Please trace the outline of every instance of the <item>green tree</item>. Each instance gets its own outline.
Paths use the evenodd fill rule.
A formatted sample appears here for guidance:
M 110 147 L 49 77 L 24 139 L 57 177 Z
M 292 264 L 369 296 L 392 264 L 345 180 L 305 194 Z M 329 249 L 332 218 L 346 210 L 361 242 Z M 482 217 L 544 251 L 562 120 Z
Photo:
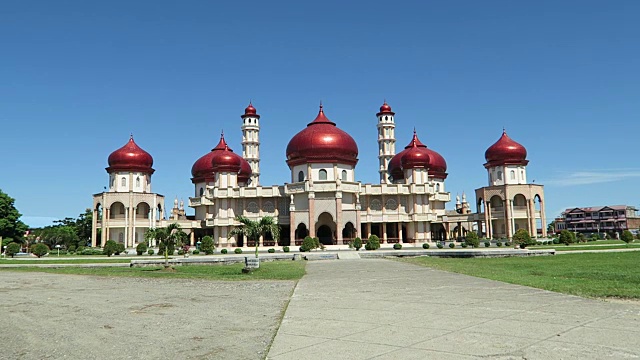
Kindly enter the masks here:
M 537 242 L 535 240 L 531 238 L 527 230 L 522 228 L 518 230 L 517 230 L 512 239 L 514 244 L 518 244 L 523 250 L 526 246 L 533 245 Z
M 474 231 L 469 231 L 466 235 L 465 239 L 465 243 L 469 246 L 475 248 L 479 247 L 480 242 L 479 239 L 478 234 Z
M 214 253 L 215 248 L 214 243 L 212 237 L 207 235 L 203 237 L 201 241 L 200 250 L 204 252 L 206 255 L 210 255 Z
M 559 242 L 564 244 L 567 245 L 568 245 L 574 242 L 574 234 L 567 230 L 562 230 L 560 233 L 559 238 Z
M 183 231 L 178 223 L 173 223 L 164 228 L 157 228 L 148 230 L 149 235 L 145 234 L 145 237 L 155 239 L 158 243 L 161 251 L 164 255 L 165 260 L 164 267 L 169 268 L 168 258 L 170 251 L 172 255 L 176 247 L 180 247 L 187 238 L 187 234 Z
M 8 244 L 5 250 L 5 256 L 10 256 L 13 258 L 16 253 L 20 252 L 21 248 L 20 244 L 13 242 L 9 244 Z
M 365 249 L 368 250 L 375 250 L 380 248 L 380 240 L 378 236 L 376 235 L 371 235 L 365 245 Z
M 108 240 L 103 248 L 103 254 L 108 256 L 109 257 L 113 255 L 117 250 L 118 248 L 118 244 L 113 240 Z
M 24 235 L 28 228 L 20 219 L 21 215 L 14 206 L 15 200 L 5 193 L 0 188 L 0 236 L 4 239 L 11 239 L 12 242 L 16 242 L 22 244 L 24 240 Z
M 144 242 L 140 242 L 136 247 L 136 252 L 138 256 L 143 255 L 146 251 L 147 253 L 148 247 L 146 241 Z
M 300 251 L 304 252 L 308 252 L 315 249 L 319 247 L 319 241 L 315 241 L 315 239 L 309 236 L 306 236 L 303 240 L 303 242 L 300 248 Z
M 356 250 L 357 252 L 362 246 L 362 242 L 361 238 L 357 237 L 356 237 L 353 242 L 353 246 Z
M 624 230 L 621 235 L 621 240 L 628 244 L 634 241 L 634 237 L 632 233 L 628 230 Z
M 39 258 L 49 253 L 50 249 L 49 248 L 46 244 L 42 243 L 38 243 L 31 246 L 31 252 Z
M 247 239 L 255 242 L 255 257 L 258 257 L 259 238 L 268 234 L 272 236 L 275 241 L 278 241 L 280 236 L 280 227 L 276 222 L 274 218 L 270 216 L 263 217 L 258 221 L 254 221 L 242 215 L 238 215 L 235 220 L 241 224 L 235 226 L 229 234 L 231 236 L 242 235 Z

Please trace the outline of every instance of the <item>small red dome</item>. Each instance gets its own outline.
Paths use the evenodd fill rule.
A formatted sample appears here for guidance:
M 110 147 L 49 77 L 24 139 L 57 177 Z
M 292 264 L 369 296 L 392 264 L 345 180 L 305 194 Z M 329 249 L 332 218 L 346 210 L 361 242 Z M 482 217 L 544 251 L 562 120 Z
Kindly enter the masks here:
M 252 170 L 250 164 L 243 157 L 241 163 L 241 168 L 238 174 L 238 182 L 241 183 L 248 184 L 252 174 Z
M 499 140 L 488 148 L 485 153 L 485 158 L 487 162 L 484 166 L 488 168 L 489 167 L 505 165 L 527 165 L 529 160 L 526 160 L 527 152 L 525 147 L 513 140 L 507 135 L 504 129 L 503 133 Z
M 195 183 L 205 181 L 205 182 L 212 181 L 215 177 L 212 164 L 212 159 L 215 154 L 212 150 L 206 154 L 197 160 L 192 167 L 191 171 L 192 177 L 192 182 Z
M 256 109 L 253 106 L 251 102 L 250 102 L 248 106 L 245 108 L 245 112 L 244 113 L 241 117 L 243 118 L 248 116 L 255 117 L 259 118 L 260 117 L 257 113 Z
M 377 116 L 385 114 L 393 115 L 396 113 L 392 112 L 392 111 L 391 107 L 386 103 L 386 99 L 383 104 L 380 108 L 380 112 L 376 114 L 379 115 Z
M 111 153 L 108 158 L 109 167 L 105 169 L 110 173 L 117 171 L 134 171 L 152 174 L 155 170 L 151 168 L 153 164 L 153 159 L 150 154 L 139 147 L 135 142 L 132 135 L 131 136 L 127 144 Z
M 406 146 L 404 150 L 394 156 L 390 161 L 388 165 L 388 172 L 395 181 L 404 179 L 404 169 L 424 168 L 428 169 L 428 174 L 436 178 L 445 179 L 447 176 L 446 172 L 447 168 L 445 159 L 438 153 L 430 149 L 419 140 L 414 129 L 414 134 L 410 143 Z
M 322 105 L 320 105 L 320 109 L 316 118 L 290 140 L 286 150 L 287 163 L 290 167 L 306 163 L 340 163 L 355 166 L 357 162 L 358 148 L 356 143 L 350 135 L 337 127 L 335 123 L 329 120 L 324 114 Z
M 213 171 L 217 173 L 222 172 L 238 173 L 241 169 L 241 165 L 242 157 L 234 153 L 232 149 L 229 148 L 224 138 L 223 133 L 220 140 L 218 144 L 212 151 L 213 155 L 211 161 Z

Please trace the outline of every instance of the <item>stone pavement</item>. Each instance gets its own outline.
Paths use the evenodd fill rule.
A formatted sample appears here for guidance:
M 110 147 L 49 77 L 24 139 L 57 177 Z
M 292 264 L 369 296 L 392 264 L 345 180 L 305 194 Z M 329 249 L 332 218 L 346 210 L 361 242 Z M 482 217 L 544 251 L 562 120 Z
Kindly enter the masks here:
M 306 275 L 298 283 L 267 357 L 274 360 L 291 359 L 589 359 L 627 359 L 640 358 L 640 304 L 611 303 L 435 270 L 390 260 L 364 259 L 308 262 Z

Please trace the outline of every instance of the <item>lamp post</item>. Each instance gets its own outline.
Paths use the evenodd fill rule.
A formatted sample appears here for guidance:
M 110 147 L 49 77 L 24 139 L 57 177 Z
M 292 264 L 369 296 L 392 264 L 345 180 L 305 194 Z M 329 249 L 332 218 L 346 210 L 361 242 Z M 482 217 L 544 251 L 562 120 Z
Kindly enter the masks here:
M 59 253 L 61 245 L 57 244 L 56 246 L 55 244 L 55 248 L 57 249 L 57 255 L 59 258 Z

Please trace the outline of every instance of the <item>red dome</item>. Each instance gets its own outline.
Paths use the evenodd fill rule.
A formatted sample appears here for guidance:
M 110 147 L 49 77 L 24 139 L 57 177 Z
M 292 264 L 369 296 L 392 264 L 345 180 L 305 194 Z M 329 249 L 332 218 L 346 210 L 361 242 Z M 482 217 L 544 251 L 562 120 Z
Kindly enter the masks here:
M 250 165 L 243 157 L 241 163 L 241 168 L 238 174 L 238 182 L 248 184 L 252 174 L 252 170 Z
M 380 111 L 381 112 L 377 113 L 377 116 L 385 114 L 393 115 L 396 113 L 392 112 L 392 111 L 391 107 L 384 101 L 383 105 L 380 107 Z
M 527 152 L 524 146 L 512 140 L 503 129 L 503 133 L 499 140 L 488 148 L 485 153 L 485 158 L 487 162 L 484 166 L 488 168 L 489 167 L 504 165 L 527 165 L 529 160 L 526 160 Z
M 239 173 L 241 168 L 242 157 L 234 153 L 228 146 L 224 138 L 223 133 L 220 140 L 218 144 L 212 151 L 213 155 L 212 154 L 211 160 L 212 168 L 214 172 L 222 172 Z
M 212 159 L 215 154 L 212 150 L 206 154 L 197 160 L 192 167 L 191 171 L 192 177 L 192 182 L 195 183 L 205 181 L 205 182 L 212 181 L 215 177 L 213 172 Z
M 108 160 L 109 167 L 105 169 L 110 173 L 117 171 L 134 171 L 152 174 L 155 170 L 151 168 L 153 164 L 153 159 L 150 154 L 139 147 L 135 142 L 132 135 L 131 136 L 129 142 L 122 147 L 116 150 L 109 155 Z
M 245 109 L 245 111 L 244 115 L 240 116 L 243 118 L 249 116 L 255 117 L 259 118 L 260 117 L 257 113 L 251 102 L 250 103 Z
M 322 105 L 321 104 L 318 116 L 301 131 L 292 138 L 289 143 L 286 150 L 287 163 L 290 167 L 306 163 L 340 163 L 355 166 L 357 162 L 358 148 L 356 143 L 350 135 L 337 127 L 335 123 L 329 120 L 324 114 Z
M 445 179 L 447 176 L 446 172 L 447 168 L 445 159 L 438 153 L 426 147 L 418 138 L 414 129 L 414 134 L 410 143 L 406 146 L 404 150 L 394 156 L 390 161 L 388 165 L 388 172 L 395 181 L 404 179 L 404 169 L 424 168 L 428 169 L 428 174 L 436 178 Z

